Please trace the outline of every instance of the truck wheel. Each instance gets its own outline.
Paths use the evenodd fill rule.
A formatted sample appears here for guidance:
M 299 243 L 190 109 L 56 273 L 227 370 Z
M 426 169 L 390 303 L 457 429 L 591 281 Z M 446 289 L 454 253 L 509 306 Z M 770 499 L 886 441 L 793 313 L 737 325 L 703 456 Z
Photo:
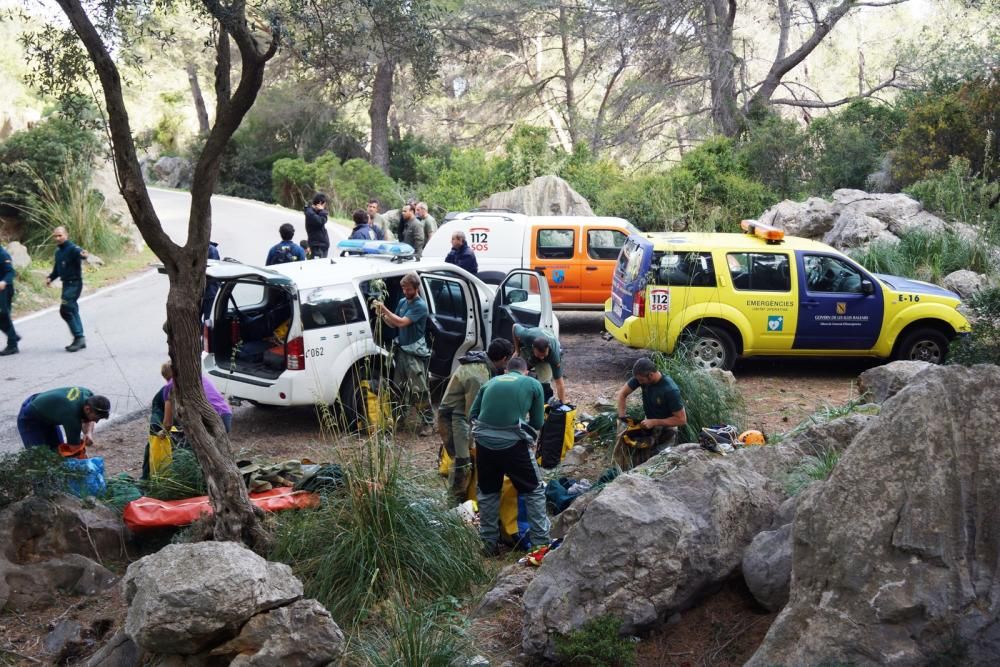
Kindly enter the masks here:
M 735 362 L 736 354 L 735 345 L 730 335 L 722 329 L 711 326 L 699 326 L 688 331 L 685 344 L 688 357 L 695 366 L 706 370 L 714 368 L 725 370 L 731 370 Z
M 948 352 L 948 340 L 939 330 L 928 328 L 921 328 L 911 332 L 904 337 L 897 350 L 896 358 L 901 360 L 924 361 L 935 364 L 939 364 L 943 362 Z

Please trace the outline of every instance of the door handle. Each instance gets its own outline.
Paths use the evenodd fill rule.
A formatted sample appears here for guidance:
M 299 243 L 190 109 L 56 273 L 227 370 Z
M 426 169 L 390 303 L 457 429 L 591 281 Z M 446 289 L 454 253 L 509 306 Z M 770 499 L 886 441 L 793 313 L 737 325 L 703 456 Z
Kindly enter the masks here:
M 597 271 L 598 269 L 598 267 L 594 266 L 589 266 L 585 267 L 586 272 L 587 271 Z

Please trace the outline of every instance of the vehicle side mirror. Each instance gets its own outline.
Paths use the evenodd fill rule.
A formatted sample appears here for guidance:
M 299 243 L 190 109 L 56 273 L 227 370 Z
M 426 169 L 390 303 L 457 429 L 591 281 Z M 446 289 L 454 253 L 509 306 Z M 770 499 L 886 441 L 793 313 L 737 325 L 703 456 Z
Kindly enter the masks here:
M 874 294 L 875 290 L 873 283 L 867 279 L 862 279 L 861 284 L 862 292 L 867 296 Z
M 528 292 L 524 289 L 511 289 L 506 292 L 507 300 L 508 304 L 522 303 L 528 301 Z

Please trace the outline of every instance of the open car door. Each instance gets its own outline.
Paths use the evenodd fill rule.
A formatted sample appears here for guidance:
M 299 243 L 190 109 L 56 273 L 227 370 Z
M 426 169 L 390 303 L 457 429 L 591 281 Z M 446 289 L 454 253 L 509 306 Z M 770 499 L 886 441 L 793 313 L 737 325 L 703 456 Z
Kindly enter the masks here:
M 553 323 L 552 302 L 548 284 L 544 276 L 530 269 L 516 269 L 508 273 L 497 289 L 492 307 L 492 337 L 502 337 L 513 342 L 513 325 L 520 324 L 531 327 L 538 327 L 555 334 Z
M 429 309 L 427 332 L 432 353 L 429 363 L 430 374 L 440 377 L 449 377 L 457 364 L 457 359 L 480 343 L 478 334 L 480 327 L 477 316 L 479 302 L 468 282 L 455 276 L 432 273 L 421 274 L 422 285 Z

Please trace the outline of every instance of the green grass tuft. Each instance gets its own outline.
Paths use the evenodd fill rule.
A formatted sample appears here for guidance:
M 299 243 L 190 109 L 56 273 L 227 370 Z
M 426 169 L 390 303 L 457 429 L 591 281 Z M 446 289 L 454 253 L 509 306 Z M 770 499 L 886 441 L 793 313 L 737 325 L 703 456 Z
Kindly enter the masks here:
M 679 387 L 684 404 L 687 417 L 687 424 L 679 429 L 679 442 L 697 442 L 702 428 L 723 424 L 732 424 L 742 431 L 746 423 L 746 408 L 742 395 L 735 386 L 730 386 L 717 379 L 711 374 L 695 366 L 683 347 L 679 347 L 672 356 L 656 353 L 651 357 L 661 372 L 670 376 Z
M 144 492 L 148 497 L 164 500 L 173 500 L 201 496 L 207 494 L 204 475 L 194 453 L 189 449 L 174 446 L 170 465 L 162 473 L 153 475 L 143 484 Z
M 472 646 L 466 634 L 467 618 L 460 613 L 455 599 L 451 597 L 426 606 L 414 606 L 402 600 L 392 599 L 386 611 L 386 625 L 365 638 L 355 652 L 364 663 L 376 667 L 420 666 L 425 667 L 448 667 L 462 663 L 472 653 Z
M 898 243 L 874 242 L 866 249 L 850 253 L 851 257 L 872 272 L 888 274 L 940 284 L 941 280 L 950 273 L 964 268 L 983 274 L 993 274 L 996 270 L 991 258 L 991 246 L 983 241 L 974 241 L 952 233 L 931 233 L 915 231 L 902 236 Z
M 818 451 L 815 455 L 806 456 L 794 470 L 789 473 L 785 481 L 785 489 L 789 496 L 795 496 L 812 483 L 816 481 L 823 481 L 829 478 L 840 459 L 840 454 L 835 450 Z
M 556 634 L 555 643 L 559 664 L 573 666 L 628 667 L 635 664 L 635 645 L 631 640 L 620 636 L 621 621 L 613 616 L 605 615 L 590 620 L 579 629 L 567 635 Z

